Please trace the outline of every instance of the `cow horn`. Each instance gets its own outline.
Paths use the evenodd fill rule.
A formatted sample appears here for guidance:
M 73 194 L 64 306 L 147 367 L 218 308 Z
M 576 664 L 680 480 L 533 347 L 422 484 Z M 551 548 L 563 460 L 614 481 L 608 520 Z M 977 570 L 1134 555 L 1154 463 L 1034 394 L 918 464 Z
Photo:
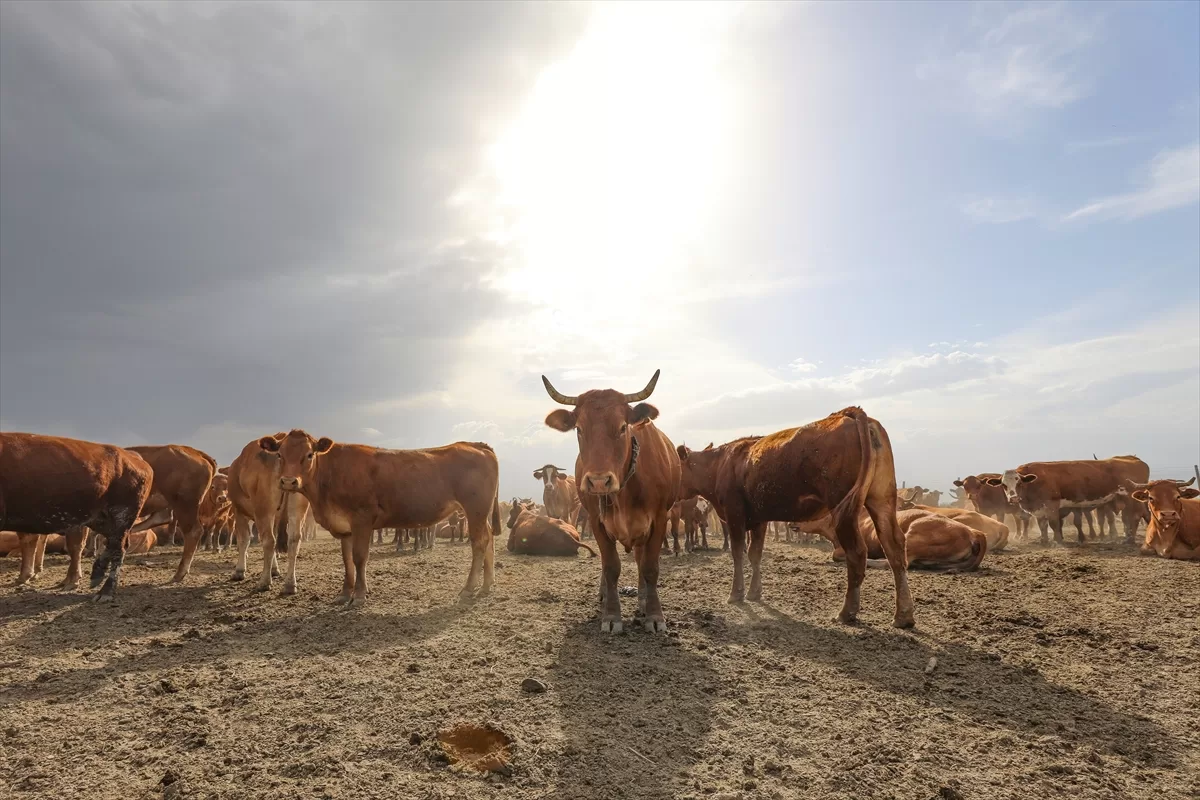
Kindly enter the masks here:
M 573 396 L 567 396 L 560 393 L 555 389 L 545 375 L 542 375 L 542 380 L 547 391 L 551 398 L 556 402 L 563 405 L 574 406 L 578 403 L 578 398 Z
M 559 472 L 565 472 L 565 471 L 562 467 L 553 466 L 553 470 L 554 469 Z
M 1132 491 L 1144 490 L 1149 487 L 1149 483 L 1144 484 L 1140 484 L 1135 482 L 1130 479 L 1126 479 L 1126 483 Z
M 653 392 L 660 374 L 660 370 L 656 369 L 654 374 L 644 389 L 638 393 L 628 394 L 624 396 L 626 402 L 639 402 L 648 398 Z
M 1184 488 L 1192 485 L 1197 478 L 1193 477 L 1186 482 L 1179 481 L 1175 481 L 1178 488 Z

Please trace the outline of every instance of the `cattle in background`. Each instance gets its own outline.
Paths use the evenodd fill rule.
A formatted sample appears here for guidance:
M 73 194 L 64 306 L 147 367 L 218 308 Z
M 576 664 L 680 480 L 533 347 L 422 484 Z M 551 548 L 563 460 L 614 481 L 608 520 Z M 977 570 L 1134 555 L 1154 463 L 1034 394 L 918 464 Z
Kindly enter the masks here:
M 1006 514 L 1013 516 L 1015 530 L 1023 542 L 1027 538 L 1031 516 L 1020 508 L 1019 504 L 1010 501 L 1003 487 L 989 482 L 1001 478 L 1001 473 L 980 473 L 953 481 L 954 485 L 960 488 L 977 512 L 994 518 L 1003 523 Z
M 1112 506 L 1114 513 L 1121 518 L 1126 543 L 1133 543 L 1140 525 L 1144 523 L 1148 525 L 1151 520 L 1151 514 L 1148 504 L 1135 499 L 1125 491 L 1119 491 L 1113 500 Z
M 340 540 L 344 564 L 344 585 L 339 601 L 358 607 L 365 604 L 368 592 L 366 569 L 373 530 L 382 527 L 432 526 L 460 507 L 465 512 L 472 546 L 472 564 L 460 598 L 470 599 L 482 574 L 482 594 L 490 591 L 494 582 L 493 530 L 499 532 L 498 461 L 491 447 L 483 443 L 459 442 L 441 447 L 417 450 L 387 450 L 363 445 L 339 444 L 326 437 L 317 439 L 296 428 L 281 439 L 266 436 L 258 441 L 263 452 L 277 457 L 280 464 L 279 486 L 286 492 L 307 498 L 318 523 Z
M 897 490 L 897 494 L 900 501 L 918 504 L 923 502 L 926 490 L 918 485 L 918 486 L 902 488 Z
M 577 520 L 581 508 L 581 504 L 574 477 L 567 475 L 561 468 L 548 464 L 533 472 L 534 478 L 543 482 L 543 502 L 546 514 L 550 517 L 564 520 L 571 523 Z
M 134 533 L 152 528 L 172 519 L 177 521 L 183 533 L 183 550 L 178 568 L 170 582 L 179 584 L 189 574 L 192 561 L 202 535 L 201 507 L 219 467 L 213 458 L 204 452 L 187 446 L 172 445 L 138 446 L 125 448 L 139 454 L 151 467 L 154 473 L 150 498 L 141 512 L 149 517 L 138 522 L 132 529 Z
M 908 584 L 904 537 L 896 521 L 897 491 L 892 450 L 885 429 L 860 408 L 850 407 L 810 424 L 764 436 L 745 437 L 709 450 L 692 451 L 682 446 L 677 450 L 682 467 L 682 496 L 703 495 L 729 524 L 735 572 L 730 602 L 744 601 L 742 566 L 747 531 L 751 532 L 750 557 L 753 570 L 749 599 L 761 599 L 761 557 L 767 522 L 775 520 L 800 522 L 831 514 L 839 543 L 847 553 L 848 587 L 839 619 L 848 625 L 856 620 L 867 555 L 858 530 L 857 517 L 864 505 L 874 523 L 893 573 L 896 596 L 894 623 L 898 628 L 914 625 L 914 607 Z
M 1142 554 L 1182 560 L 1200 560 L 1200 498 L 1200 491 L 1189 487 L 1196 481 L 1193 477 L 1187 481 L 1161 480 L 1143 483 L 1127 482 L 1132 497 L 1140 502 L 1146 503 L 1150 510 L 1151 518 L 1141 550 Z
M 228 494 L 235 510 L 234 531 L 238 546 L 238 556 L 232 578 L 236 582 L 244 579 L 247 566 L 247 551 L 251 541 L 250 522 L 254 523 L 263 552 L 262 574 L 255 590 L 264 591 L 270 588 L 273 578 L 279 575 L 277 549 L 289 555 L 282 594 L 294 594 L 297 589 L 297 565 L 301 533 L 311 513 L 307 499 L 299 494 L 285 494 L 280 485 L 281 461 L 278 454 L 261 447 L 262 438 L 247 443 L 228 468 Z M 269 437 L 281 442 L 287 434 L 281 432 Z
M 941 499 L 943 493 L 939 490 L 925 490 L 921 503 L 923 505 L 934 507 L 940 507 Z
M 669 513 L 670 538 L 664 537 L 664 548 L 669 542 L 673 542 L 673 554 L 678 555 L 680 551 L 679 531 L 682 525 L 684 536 L 684 548 L 690 552 L 698 547 L 697 533 L 702 527 L 707 528 L 706 518 L 708 506 L 701 497 L 678 500 L 672 507 Z M 707 537 L 705 531 L 705 547 Z
M 220 540 L 220 527 L 233 521 L 229 511 L 232 505 L 228 495 L 228 476 L 218 471 L 213 477 L 210 486 L 199 506 L 199 519 L 202 530 L 201 546 L 205 546 L 208 550 L 219 552 L 222 548 Z
M 1010 533 L 1009 526 L 991 517 L 970 510 L 950 507 L 946 508 L 901 502 L 899 511 L 916 510 L 939 515 L 947 518 L 952 519 L 984 534 L 987 539 L 988 552 L 998 552 L 1006 548 Z
M 559 519 L 538 516 L 532 507 L 523 506 L 514 500 L 507 523 L 510 530 L 506 545 L 508 550 L 516 554 L 560 556 L 575 556 L 580 548 L 587 550 L 593 557 L 597 555 L 596 551 L 588 545 L 581 542 L 577 531 L 568 523 Z
M 66 438 L 22 433 L 0 433 L 0 529 L 45 535 L 86 524 L 106 537 L 106 547 L 92 565 L 91 587 L 100 587 L 99 600 L 112 600 L 115 596 L 124 555 L 124 537 L 138 517 L 150 493 L 153 473 L 149 464 L 137 453 L 114 446 Z M 72 576 L 77 581 L 79 576 L 69 574 L 62 588 L 73 589 Z
M 976 570 L 989 549 L 987 534 L 958 520 L 932 510 L 909 503 L 907 508 L 897 513 L 897 522 L 905 537 L 907 566 L 911 568 L 945 570 L 955 572 Z M 846 554 L 835 531 L 831 515 L 827 514 L 817 520 L 789 524 L 830 541 L 835 546 L 831 556 L 834 561 L 841 562 L 846 560 Z M 857 530 L 868 559 L 883 559 L 886 555 L 869 514 L 864 508 L 857 516 Z M 1007 535 L 1007 526 L 980 515 L 995 525 L 1002 525 Z
M 546 416 L 546 425 L 561 432 L 576 431 L 580 450 L 575 467 L 576 483 L 602 558 L 601 602 L 601 631 L 618 633 L 623 627 L 617 583 L 621 568 L 616 542 L 635 553 L 639 574 L 638 603 L 647 631 L 665 632 L 667 627 L 658 592 L 659 562 L 670 510 L 679 495 L 680 467 L 670 440 L 653 424 L 659 410 L 644 401 L 651 395 L 661 372 L 657 371 L 642 391 L 628 395 L 612 390 L 590 390 L 576 397 L 560 394 L 545 376 L 541 377 L 552 400 L 573 410 L 557 409 Z
M 1111 503 L 1126 482 L 1145 483 L 1149 478 L 1149 467 L 1135 456 L 1121 456 L 1102 460 L 1031 462 L 1005 472 L 1003 478 L 987 480 L 990 485 L 1004 487 L 1010 502 L 1016 502 L 1039 521 L 1043 544 L 1047 543 L 1046 524 L 1054 531 L 1055 541 L 1062 544 L 1062 518 L 1064 510 L 1089 509 Z M 1078 541 L 1083 542 L 1083 530 L 1079 528 Z

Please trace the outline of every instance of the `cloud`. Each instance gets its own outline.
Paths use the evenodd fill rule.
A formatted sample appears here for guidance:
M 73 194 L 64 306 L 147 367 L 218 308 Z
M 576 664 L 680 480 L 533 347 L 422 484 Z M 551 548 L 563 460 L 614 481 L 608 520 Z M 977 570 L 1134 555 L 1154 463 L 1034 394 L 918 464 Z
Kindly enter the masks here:
M 1114 148 L 1145 140 L 1146 136 L 1142 134 L 1136 135 L 1118 135 L 1096 139 L 1068 142 L 1064 148 L 1067 153 L 1074 154 L 1092 150 Z
M 791 362 L 788 366 L 791 371 L 799 373 L 805 373 L 812 372 L 818 369 L 818 365 L 801 358 L 797 358 Z
M 947 37 L 940 51 L 917 69 L 918 78 L 945 84 L 979 116 L 988 120 L 1018 116 L 1032 111 L 1061 109 L 1088 95 L 1093 89 L 1086 62 L 1089 51 L 1099 40 L 1101 17 L 1081 15 L 1079 8 L 1065 3 L 1030 3 L 1016 7 L 975 5 L 972 19 L 960 36 Z
M 1038 214 L 1033 199 L 1027 196 L 1017 196 L 1013 197 L 976 197 L 966 202 L 962 207 L 961 212 L 975 223 L 1004 224 L 1037 218 Z
M 1142 187 L 1127 193 L 1109 196 L 1094 200 L 1062 217 L 1064 222 L 1110 219 L 1129 221 L 1160 212 L 1193 204 L 1200 198 L 1200 141 L 1190 146 L 1160 152 L 1150 163 L 1140 181 Z

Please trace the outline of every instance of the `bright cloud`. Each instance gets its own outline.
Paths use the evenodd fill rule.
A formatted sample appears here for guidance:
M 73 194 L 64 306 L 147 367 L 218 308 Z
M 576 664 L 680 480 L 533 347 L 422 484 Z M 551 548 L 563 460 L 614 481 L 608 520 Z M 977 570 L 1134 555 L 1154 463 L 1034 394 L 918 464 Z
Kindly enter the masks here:
M 1200 141 L 1190 146 L 1161 152 L 1151 162 L 1140 181 L 1141 187 L 1131 192 L 1100 198 L 1066 215 L 1063 220 L 1067 222 L 1086 220 L 1117 219 L 1127 221 L 1168 210 L 1190 205 L 1200 200 Z

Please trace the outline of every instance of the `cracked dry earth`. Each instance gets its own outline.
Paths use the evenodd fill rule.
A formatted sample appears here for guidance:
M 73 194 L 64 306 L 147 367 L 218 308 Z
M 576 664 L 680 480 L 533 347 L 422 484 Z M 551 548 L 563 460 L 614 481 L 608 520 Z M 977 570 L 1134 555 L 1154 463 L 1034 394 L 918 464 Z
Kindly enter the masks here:
M 365 611 L 342 612 L 330 603 L 341 587 L 341 566 L 335 542 L 325 533 L 302 550 L 300 593 L 290 598 L 228 581 L 233 556 L 201 553 L 185 586 L 165 586 L 179 557 L 177 547 L 130 559 L 116 607 L 89 603 L 88 595 L 14 591 L 17 559 L 0 559 L 0 794 L 15 798 L 945 798 L 1186 798 L 1200 794 L 1200 573 L 1198 565 L 1138 557 L 1123 544 L 1047 549 L 1026 546 L 988 557 L 978 574 L 912 573 L 919 627 L 910 633 L 891 629 L 892 587 L 887 570 L 868 570 L 859 627 L 835 623 L 846 574 L 825 548 L 767 543 L 763 604 L 728 606 L 731 558 L 720 551 L 664 558 L 660 591 L 671 626 L 668 635 L 598 633 L 598 559 L 497 555 L 497 591 L 467 608 L 454 602 L 469 563 L 469 548 L 439 542 L 434 550 L 398 555 L 376 546 L 370 564 L 372 601 Z M 437 732 L 462 721 L 495 724 L 516 742 L 509 774 L 483 776 L 447 763 L 436 744 Z M 50 557 L 38 584 L 48 588 L 65 574 L 65 557 Z M 621 584 L 636 584 L 634 566 L 626 561 Z M 523 690 L 527 677 L 543 682 L 544 693 Z M 623 600 L 627 621 L 636 601 Z

